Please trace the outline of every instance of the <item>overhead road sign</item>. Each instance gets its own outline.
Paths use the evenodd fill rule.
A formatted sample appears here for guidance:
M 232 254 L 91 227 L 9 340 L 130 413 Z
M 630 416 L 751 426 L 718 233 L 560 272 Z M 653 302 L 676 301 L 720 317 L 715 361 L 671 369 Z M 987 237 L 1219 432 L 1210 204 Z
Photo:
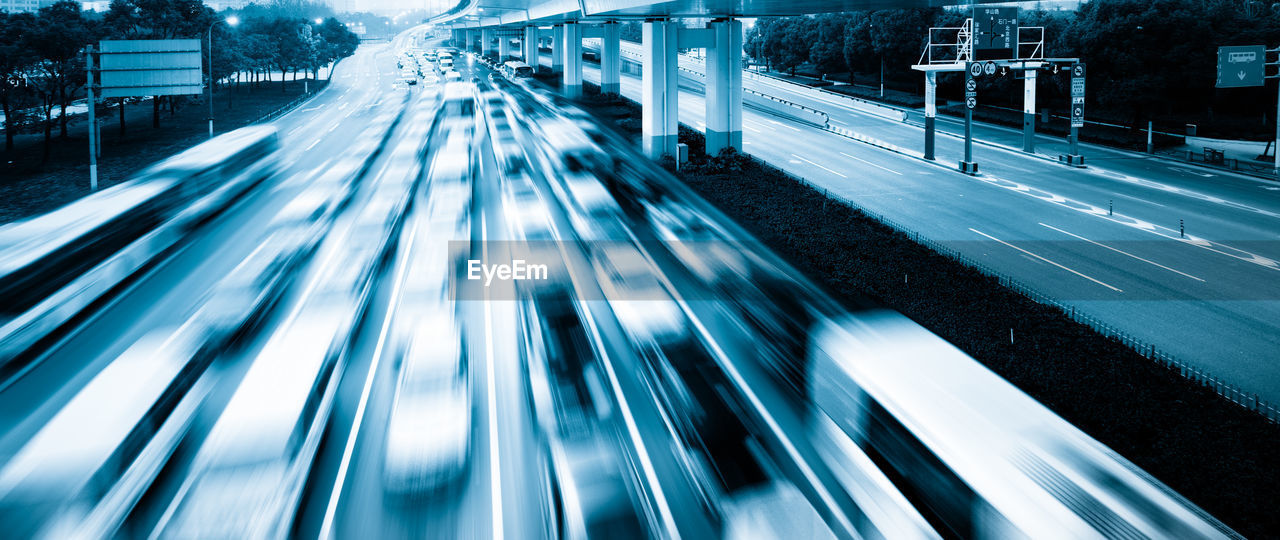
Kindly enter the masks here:
M 1216 88 L 1230 88 L 1263 86 L 1264 82 L 1266 47 L 1261 45 L 1255 46 L 1229 46 L 1219 47 L 1218 54 Z
M 176 39 L 172 40 L 102 40 L 97 53 L 101 56 L 98 64 L 100 97 L 132 97 L 198 94 L 203 92 L 203 83 L 201 41 L 197 39 Z
M 975 59 L 981 60 L 988 59 L 1009 59 L 1015 57 L 1018 45 L 1019 11 L 1018 7 L 975 7 L 972 14 L 974 29 L 973 49 L 975 54 Z

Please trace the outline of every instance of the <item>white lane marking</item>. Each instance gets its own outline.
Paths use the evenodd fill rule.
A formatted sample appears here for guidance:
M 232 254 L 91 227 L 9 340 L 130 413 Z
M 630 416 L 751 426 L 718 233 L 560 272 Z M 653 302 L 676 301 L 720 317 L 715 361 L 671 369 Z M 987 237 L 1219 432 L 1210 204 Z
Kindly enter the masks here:
M 809 160 L 796 154 L 792 153 L 791 155 L 796 158 L 800 160 L 822 169 L 846 179 L 848 178 L 846 175 L 824 166 Z
M 381 328 L 370 366 L 344 450 L 335 485 L 326 510 L 319 538 L 326 539 L 335 537 L 333 525 L 348 470 L 353 456 L 354 448 L 371 393 L 372 387 L 383 352 L 391 324 L 400 302 L 400 291 L 411 253 L 407 252 L 400 262 L 396 273 L 390 298 L 390 305 Z M 412 227 L 405 244 L 411 252 L 417 227 Z
M 309 145 L 308 145 L 304 151 L 309 151 L 317 145 L 320 141 L 320 139 L 316 139 Z
M 1172 229 L 1133 217 L 1120 214 L 1109 213 L 1106 209 L 1026 185 L 1014 182 L 992 175 L 966 177 L 1001 188 L 1024 194 L 1043 201 L 1129 227 L 1205 249 L 1209 251 L 1274 270 L 1280 271 L 1280 261 L 1214 241 L 1188 234 L 1183 235 Z
M 752 132 L 759 133 L 761 131 L 744 123 L 744 128 Z
M 487 396 L 490 465 L 492 522 L 493 533 L 491 537 L 500 540 L 504 537 L 499 442 L 496 405 L 494 347 L 490 291 L 486 288 L 483 310 L 485 323 L 485 334 L 486 374 L 488 391 Z M 481 215 L 481 238 L 487 238 L 487 225 L 485 217 Z
M 1084 237 L 1058 228 L 1044 223 L 1040 221 L 1040 225 L 1059 232 L 1110 250 L 1122 254 L 1158 267 L 1201 282 L 1206 280 L 1197 277 L 1149 260 L 1144 258 Z
M 773 124 L 778 126 L 787 128 L 800 133 L 801 130 L 792 126 L 775 121 L 770 119 L 769 122 Z
M 610 386 L 614 393 L 630 439 L 639 459 L 642 471 L 663 524 L 666 538 L 677 540 L 681 538 L 670 504 L 660 483 L 650 455 L 638 427 L 609 355 L 603 346 L 604 342 L 589 307 L 582 310 L 582 319 L 590 333 L 590 337 L 599 352 L 599 361 L 609 379 Z M 566 267 L 573 283 L 582 283 L 584 278 L 580 276 L 573 265 L 566 262 Z M 567 261 L 571 261 L 566 242 L 556 242 L 561 256 Z M 551 227 L 555 238 L 562 238 L 561 232 L 553 223 Z M 553 191 L 560 191 L 553 186 Z
M 336 128 L 340 125 L 339 123 L 335 123 L 326 131 L 330 133 L 331 133 L 336 130 Z
M 839 152 L 844 156 L 861 162 L 886 171 L 898 175 L 902 177 L 903 173 L 897 171 L 858 157 L 844 152 Z
M 970 227 L 969 230 L 973 232 L 1030 256 L 1093 282 L 1107 288 L 1117 292 L 1123 292 L 1122 290 L 1092 277 L 1036 254 L 987 234 Z

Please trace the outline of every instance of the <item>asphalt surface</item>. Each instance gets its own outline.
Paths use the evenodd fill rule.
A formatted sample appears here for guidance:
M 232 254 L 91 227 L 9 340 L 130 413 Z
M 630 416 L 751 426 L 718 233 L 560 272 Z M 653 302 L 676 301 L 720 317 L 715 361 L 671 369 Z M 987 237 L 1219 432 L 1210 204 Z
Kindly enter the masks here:
M 1002 127 L 976 124 L 976 137 L 1001 146 L 975 144 L 974 153 L 983 173 L 975 178 L 956 172 L 954 165 L 963 157 L 962 126 L 940 117 L 936 164 L 880 148 L 806 124 L 744 107 L 744 150 L 833 194 L 892 221 L 1101 322 L 1272 403 L 1280 402 L 1280 297 L 1279 186 L 1240 175 L 1174 163 L 1134 153 L 1082 144 L 1089 168 L 1072 170 L 1044 156 L 1021 153 L 1021 134 Z M 746 75 L 743 87 L 828 112 L 831 124 L 911 151 L 923 148 L 923 129 L 891 112 L 775 79 Z M 702 130 L 705 110 L 700 62 L 682 56 L 680 74 L 680 120 Z M 640 76 L 622 73 L 622 95 L 640 101 Z M 1065 143 L 1042 135 L 1038 151 L 1049 154 Z M 583 78 L 599 83 L 598 66 L 586 63 Z M 639 45 L 624 42 L 624 55 L 638 53 Z

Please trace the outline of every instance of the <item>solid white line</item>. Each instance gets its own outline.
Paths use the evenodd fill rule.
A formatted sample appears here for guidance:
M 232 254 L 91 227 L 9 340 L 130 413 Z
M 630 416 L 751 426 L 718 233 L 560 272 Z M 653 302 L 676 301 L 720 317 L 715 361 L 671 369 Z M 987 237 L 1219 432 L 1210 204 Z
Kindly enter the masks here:
M 497 424 L 497 407 L 496 402 L 494 348 L 490 291 L 486 287 L 483 308 L 485 324 L 485 344 L 487 371 L 487 398 L 489 442 L 489 459 L 491 486 L 492 530 L 491 538 L 501 540 L 504 536 L 499 443 Z M 486 221 L 482 214 L 481 219 L 481 238 L 487 238 Z
M 405 245 L 410 246 L 400 263 L 395 276 L 391 295 L 389 300 L 390 305 L 383 322 L 351 429 L 349 433 L 334 488 L 330 496 L 319 537 L 323 539 L 334 538 L 334 520 L 346 477 L 352 458 L 358 434 L 366 411 L 372 388 L 391 324 L 400 302 L 399 299 L 401 286 L 408 264 L 417 227 L 412 227 Z
M 844 156 L 864 163 L 897 175 L 901 176 L 904 174 L 897 171 L 880 165 L 864 159 L 854 156 L 844 152 L 839 152 Z
M 1203 282 L 1206 280 L 1197 277 L 1160 264 L 1141 257 L 1081 236 L 1066 231 L 1046 224 L 1041 222 L 1040 225 L 1070 236 L 1130 257 L 1195 280 Z
M 834 170 L 809 160 L 796 154 L 792 153 L 791 155 L 796 158 L 803 161 L 827 171 L 831 173 L 847 179 L 847 176 Z
M 775 124 L 775 125 L 787 128 L 797 132 L 800 132 L 801 130 L 792 126 L 784 124 L 774 120 L 767 120 L 771 123 Z
M 1082 273 L 1029 251 L 972 228 L 969 228 L 969 230 L 1037 259 L 1055 266 L 1071 273 L 1089 280 L 1114 291 L 1119 292 L 1123 292 L 1122 290 Z

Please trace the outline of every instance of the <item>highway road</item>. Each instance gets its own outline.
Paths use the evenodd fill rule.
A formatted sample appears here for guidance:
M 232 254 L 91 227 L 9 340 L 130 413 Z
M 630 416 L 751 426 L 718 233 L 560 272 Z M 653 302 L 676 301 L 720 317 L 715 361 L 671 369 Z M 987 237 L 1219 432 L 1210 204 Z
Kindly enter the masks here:
M 983 145 L 975 146 L 975 159 L 981 163 L 982 175 L 973 178 L 953 170 L 962 153 L 962 140 L 945 134 L 958 129 L 950 120 L 941 120 L 936 164 L 885 150 L 807 124 L 746 108 L 743 121 L 745 151 L 859 206 L 903 225 L 1035 290 L 1271 402 L 1280 402 L 1280 365 L 1275 360 L 1280 343 L 1280 248 L 1275 231 L 1280 221 L 1280 192 L 1267 183 L 1238 175 L 1181 165 L 1142 155 L 1085 145 L 1089 169 L 1070 169 L 1039 155 Z M 910 150 L 923 146 L 923 129 L 847 99 L 773 79 L 746 76 L 743 87 L 828 112 L 832 124 Z M 681 56 L 680 93 L 680 120 L 701 130 L 704 111 L 700 61 Z M 1021 137 L 997 126 L 978 126 L 978 137 L 1011 146 Z M 622 94 L 638 102 L 641 83 L 637 75 L 622 73 Z M 598 67 L 587 63 L 584 78 L 598 83 Z M 639 47 L 624 41 L 624 49 Z
M 868 303 L 840 306 L 675 180 L 555 93 L 496 76 L 470 55 L 459 55 L 456 74 L 427 57 L 438 42 L 414 30 L 386 44 L 362 46 L 318 96 L 265 128 L 249 128 L 200 146 L 205 164 L 167 160 L 169 177 L 141 179 L 122 188 L 180 186 L 140 205 L 86 211 L 137 214 L 203 206 L 198 180 L 225 174 L 231 187 L 253 182 L 223 210 L 185 226 L 178 245 L 132 276 L 84 275 L 125 281 L 15 360 L 0 363 L 0 517 L 13 535 L 26 537 L 483 538 L 939 537 L 953 532 L 1098 534 L 1090 514 L 1073 509 L 1019 468 L 1028 458 L 1120 517 L 1111 520 L 1151 537 L 1230 538 L 1233 533 L 948 344 L 903 317 Z M 74 260 L 109 249 L 101 240 L 136 232 L 115 222 L 62 241 Z M 867 146 L 846 154 L 890 173 L 892 166 L 945 181 L 946 174 L 925 163 L 885 163 Z M 528 261 L 545 263 L 541 277 L 491 275 L 489 269 Z M 759 132 L 802 128 L 754 115 L 746 123 Z M 69 264 L 36 252 L 26 267 L 53 272 Z M 784 145 L 809 167 L 831 157 Z M 692 119 L 702 104 L 690 97 L 681 112 Z M 23 260 L 30 246 L 18 246 L 8 260 Z M 1078 466 L 1096 474 L 1066 476 Z

